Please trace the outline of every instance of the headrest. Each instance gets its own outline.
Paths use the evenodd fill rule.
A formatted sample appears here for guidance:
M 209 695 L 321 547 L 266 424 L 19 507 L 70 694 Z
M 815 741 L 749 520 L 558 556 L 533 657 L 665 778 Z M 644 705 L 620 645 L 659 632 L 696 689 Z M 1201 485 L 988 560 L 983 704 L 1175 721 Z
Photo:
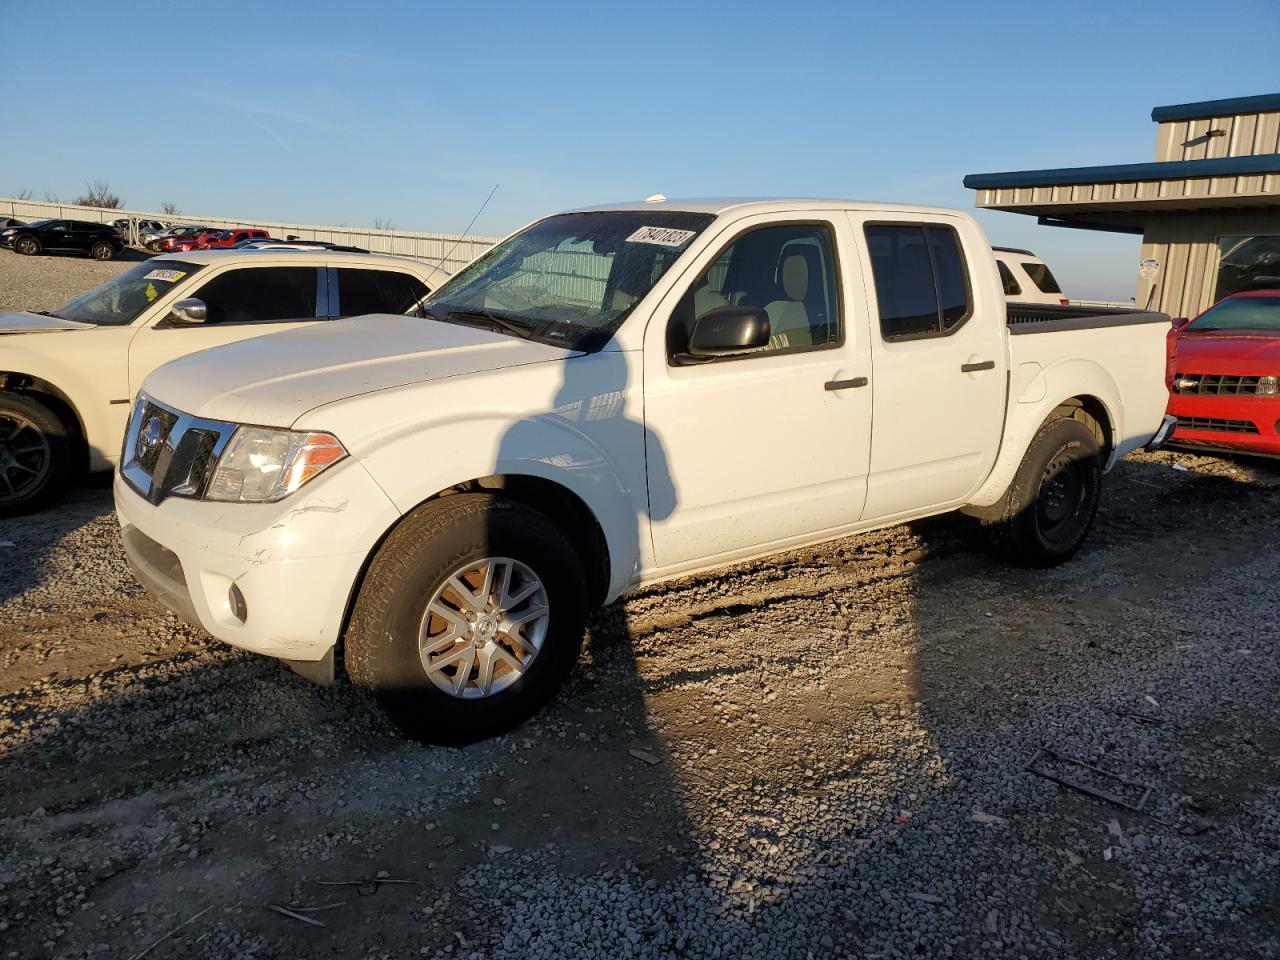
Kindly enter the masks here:
M 782 267 L 782 285 L 787 298 L 794 301 L 801 301 L 805 299 L 807 293 L 809 269 L 806 259 L 801 254 L 791 254 L 784 259 Z

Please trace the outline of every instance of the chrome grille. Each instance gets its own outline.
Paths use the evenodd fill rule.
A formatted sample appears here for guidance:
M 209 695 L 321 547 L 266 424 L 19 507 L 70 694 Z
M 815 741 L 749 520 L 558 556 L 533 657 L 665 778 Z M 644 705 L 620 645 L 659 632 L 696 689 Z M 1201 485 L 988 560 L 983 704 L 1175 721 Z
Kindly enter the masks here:
M 1213 432 L 1254 434 L 1260 433 L 1257 426 L 1251 421 L 1179 416 L 1177 420 L 1177 429 L 1182 429 Z
M 1173 379 L 1174 391 L 1180 394 L 1207 395 L 1257 395 L 1260 376 L 1243 376 L 1194 373 L 1176 373 Z
M 133 489 L 153 503 L 158 503 L 170 496 L 197 498 L 204 494 L 219 456 L 235 429 L 234 424 L 199 419 L 164 406 L 146 395 L 140 394 L 132 413 L 121 456 L 121 475 Z

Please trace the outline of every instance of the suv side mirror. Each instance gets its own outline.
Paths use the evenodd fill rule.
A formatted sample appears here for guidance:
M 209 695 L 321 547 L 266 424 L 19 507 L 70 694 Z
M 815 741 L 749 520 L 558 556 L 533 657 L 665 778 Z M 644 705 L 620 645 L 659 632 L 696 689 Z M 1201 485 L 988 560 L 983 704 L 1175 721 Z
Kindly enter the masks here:
M 1180 330 L 1190 323 L 1190 318 L 1184 317 L 1180 317 L 1171 319 L 1171 326 L 1174 331 Z
M 207 306 L 204 301 L 197 298 L 187 298 L 174 303 L 171 308 L 171 317 L 180 325 L 192 325 L 203 324 L 207 318 Z
M 687 348 L 687 356 L 695 361 L 747 354 L 766 348 L 769 344 L 770 324 L 767 313 L 761 308 L 737 305 L 729 305 L 711 309 L 697 318 L 690 332 Z

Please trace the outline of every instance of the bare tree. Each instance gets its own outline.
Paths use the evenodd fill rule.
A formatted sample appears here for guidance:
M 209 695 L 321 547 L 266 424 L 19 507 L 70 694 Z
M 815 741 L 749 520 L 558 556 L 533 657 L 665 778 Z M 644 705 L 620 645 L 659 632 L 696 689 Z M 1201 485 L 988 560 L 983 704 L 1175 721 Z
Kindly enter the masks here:
M 371 229 L 387 231 L 391 231 L 395 229 L 395 224 L 391 221 L 380 218 L 376 218 L 373 222 Z
M 175 216 L 180 214 L 181 212 L 177 204 L 171 201 L 164 201 L 161 205 L 160 212 L 167 216 Z
M 59 203 L 61 202 L 58 196 L 52 191 L 45 190 L 43 197 L 44 202 L 55 203 Z
M 31 190 L 24 188 L 18 191 L 17 191 L 14 198 L 18 200 L 30 200 L 32 195 Z
M 111 192 L 109 184 L 105 179 L 86 184 L 86 193 L 75 200 L 75 204 L 83 206 L 116 209 L 122 208 L 123 204 L 120 197 Z

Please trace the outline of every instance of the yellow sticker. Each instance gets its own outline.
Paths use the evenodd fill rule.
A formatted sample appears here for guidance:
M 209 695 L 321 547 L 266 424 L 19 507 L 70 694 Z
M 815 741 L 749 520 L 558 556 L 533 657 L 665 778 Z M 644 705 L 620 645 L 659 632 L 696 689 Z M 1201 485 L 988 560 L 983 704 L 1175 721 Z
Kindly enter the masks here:
M 158 292 L 152 283 L 149 282 L 145 290 L 145 294 L 149 302 L 154 300 L 158 297 Z

